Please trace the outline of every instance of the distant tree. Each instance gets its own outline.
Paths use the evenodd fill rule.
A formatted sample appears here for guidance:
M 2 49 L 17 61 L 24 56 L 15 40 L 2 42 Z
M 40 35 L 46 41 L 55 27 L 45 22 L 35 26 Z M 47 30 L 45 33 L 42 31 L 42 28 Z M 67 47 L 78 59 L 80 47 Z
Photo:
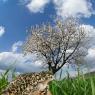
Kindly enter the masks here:
M 30 52 L 31 53 L 35 52 L 39 54 L 45 58 L 46 59 L 46 63 L 48 67 L 48 69 L 52 71 L 54 74 L 64 66 L 64 64 L 69 63 L 80 63 L 80 59 L 82 60 L 85 55 L 84 52 L 80 51 L 84 46 L 85 34 L 84 30 L 80 25 L 78 20 L 74 18 L 67 18 L 67 19 L 63 21 L 59 19 L 57 20 L 56 21 L 54 25 L 50 24 L 50 23 L 45 25 L 45 24 L 39 26 L 37 25 L 29 30 L 30 32 L 28 37 L 25 43 L 24 44 L 23 48 L 26 53 Z

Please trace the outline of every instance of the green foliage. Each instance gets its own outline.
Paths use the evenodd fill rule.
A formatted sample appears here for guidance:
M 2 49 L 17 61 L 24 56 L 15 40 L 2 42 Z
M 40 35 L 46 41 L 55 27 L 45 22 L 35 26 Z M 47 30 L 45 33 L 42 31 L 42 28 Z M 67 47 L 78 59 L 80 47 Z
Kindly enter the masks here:
M 84 77 L 86 76 L 79 76 L 76 78 L 72 78 L 64 79 L 61 81 L 52 81 L 52 83 L 50 85 L 50 91 L 51 91 L 53 95 L 95 95 L 95 76 L 91 76 L 87 77 L 88 76 Z
M 3 73 L 0 74 L 0 93 L 6 88 L 9 83 L 8 79 L 9 73 L 10 71 L 12 75 L 13 80 L 15 78 L 15 74 L 14 70 L 11 69 L 13 68 L 10 68 L 8 69 Z M 11 72 L 11 70 L 12 70 L 12 71 Z
M 0 91 L 1 93 L 3 89 L 5 89 L 8 84 L 8 75 L 9 69 L 4 72 L 6 73 L 1 74 L 0 77 Z

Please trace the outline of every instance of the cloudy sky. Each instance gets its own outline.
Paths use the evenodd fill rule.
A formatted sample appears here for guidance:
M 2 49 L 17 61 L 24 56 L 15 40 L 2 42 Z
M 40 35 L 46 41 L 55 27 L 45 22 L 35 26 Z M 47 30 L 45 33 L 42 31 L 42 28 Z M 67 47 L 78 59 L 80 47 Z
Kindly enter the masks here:
M 36 59 L 33 57 L 37 55 L 31 55 L 23 57 L 23 55 L 20 51 L 20 48 L 27 36 L 27 34 L 26 30 L 30 28 L 30 26 L 43 23 L 44 22 L 48 22 L 46 21 L 52 22 L 53 20 L 52 16 L 56 15 L 62 17 L 60 18 L 64 19 L 69 16 L 79 17 L 83 23 L 82 24 L 83 27 L 85 27 L 85 31 L 90 34 L 91 38 L 92 37 L 90 45 L 88 51 L 88 55 L 85 57 L 89 60 L 87 61 L 91 63 L 94 65 L 95 59 L 95 42 L 94 44 L 95 37 L 94 39 L 95 33 L 95 0 L 0 0 L 0 72 L 2 72 L 11 65 L 14 64 L 13 66 L 17 68 L 15 69 L 19 72 L 26 72 L 35 71 L 35 70 L 39 71 L 39 67 L 41 63 L 38 60 L 35 62 Z M 92 68 L 93 70 L 95 69 L 93 68 Z

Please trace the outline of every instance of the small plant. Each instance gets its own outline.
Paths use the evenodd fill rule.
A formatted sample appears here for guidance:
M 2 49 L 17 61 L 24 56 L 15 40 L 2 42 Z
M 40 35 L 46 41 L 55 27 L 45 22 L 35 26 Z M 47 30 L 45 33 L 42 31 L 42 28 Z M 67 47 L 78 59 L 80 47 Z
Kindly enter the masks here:
M 9 72 L 11 72 L 12 76 L 11 74 L 13 80 L 16 76 L 15 73 L 15 69 L 10 68 L 8 69 L 3 73 L 1 73 L 0 78 L 0 93 L 6 88 L 9 83 Z
M 9 82 L 8 81 L 8 74 L 10 70 L 9 69 L 7 70 L 2 74 L 0 76 L 0 94 L 2 91 L 3 90 L 5 89 Z

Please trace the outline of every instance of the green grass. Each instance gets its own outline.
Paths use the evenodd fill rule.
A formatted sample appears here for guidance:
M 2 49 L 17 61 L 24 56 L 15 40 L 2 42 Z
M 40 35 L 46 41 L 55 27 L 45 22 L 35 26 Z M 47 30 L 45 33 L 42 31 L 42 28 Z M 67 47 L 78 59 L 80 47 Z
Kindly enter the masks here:
M 88 78 L 86 74 L 86 76 L 81 75 L 83 76 L 78 76 L 78 77 L 71 79 L 73 78 L 64 79 L 61 81 L 52 81 L 52 83 L 50 85 L 50 89 L 53 95 L 95 95 L 95 76 L 94 75 L 92 76 L 88 76 Z
M 0 93 L 5 89 L 9 82 L 8 81 L 8 76 L 9 68 L 8 71 L 7 69 L 5 73 L 4 71 L 4 73 L 0 75 Z
M 91 75 L 89 74 L 88 76 L 86 73 L 86 76 L 82 75 L 75 78 L 69 78 L 69 77 L 64 79 L 60 81 L 52 81 L 50 84 L 50 91 L 51 91 L 53 95 L 95 95 L 95 74 Z M 9 83 L 8 80 L 8 74 L 10 70 L 8 68 L 5 73 L 1 74 L 0 81 L 0 92 L 4 90 Z M 13 76 L 14 78 L 14 74 L 13 72 Z
M 14 70 L 16 69 L 13 69 L 12 72 L 10 67 L 9 69 L 7 69 L 4 73 L 0 74 L 0 93 L 5 89 L 9 83 L 8 79 L 9 73 L 10 71 L 12 75 L 11 75 L 13 79 L 16 77 Z M 0 95 L 1 95 L 2 94 L 0 94 Z

